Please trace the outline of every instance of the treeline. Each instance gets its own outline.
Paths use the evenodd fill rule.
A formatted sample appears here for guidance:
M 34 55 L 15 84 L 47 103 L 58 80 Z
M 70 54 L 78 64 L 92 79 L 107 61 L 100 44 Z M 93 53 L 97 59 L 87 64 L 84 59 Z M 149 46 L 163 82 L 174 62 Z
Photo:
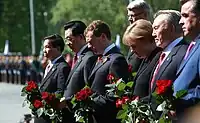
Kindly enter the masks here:
M 34 6 L 35 28 L 36 50 L 38 54 L 41 47 L 41 41 L 43 37 L 49 34 L 58 33 L 64 36 L 63 25 L 66 21 L 73 20 L 81 20 L 87 24 L 89 24 L 93 20 L 99 19 L 103 20 L 109 24 L 112 31 L 113 40 L 114 42 L 116 34 L 120 34 L 122 36 L 125 29 L 128 24 L 127 18 L 126 7 L 129 1 L 130 0 L 83 0 L 85 1 L 79 0 L 33 0 Z M 4 48 L 5 40 L 10 40 L 10 48 L 12 52 L 21 52 L 26 55 L 31 55 L 31 44 L 30 23 L 30 19 L 29 0 L 15 0 L 17 1 L 9 0 L 0 0 L 0 52 L 3 52 Z M 174 9 L 179 10 L 179 0 L 146 0 L 152 7 L 152 12 L 155 12 L 160 9 Z M 122 51 L 126 53 L 126 48 L 122 45 Z

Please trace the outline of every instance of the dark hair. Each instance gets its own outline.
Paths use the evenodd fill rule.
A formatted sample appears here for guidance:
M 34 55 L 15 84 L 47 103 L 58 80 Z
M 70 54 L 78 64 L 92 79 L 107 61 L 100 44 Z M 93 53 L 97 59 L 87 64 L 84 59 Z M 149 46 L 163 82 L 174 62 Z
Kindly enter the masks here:
M 200 0 L 192 0 L 194 3 L 193 9 L 196 14 L 200 15 Z
M 104 22 L 100 20 L 96 20 L 91 23 L 89 25 L 86 29 L 85 31 L 85 35 L 88 31 L 93 31 L 93 34 L 97 37 L 101 36 L 101 35 L 103 32 L 110 41 L 111 39 L 111 34 L 109 26 Z
M 66 30 L 70 28 L 71 30 L 72 28 L 72 34 L 73 36 L 80 35 L 84 35 L 84 30 L 86 29 L 86 25 L 81 21 L 71 21 L 67 22 L 64 26 L 64 30 Z
M 46 40 L 47 39 L 51 40 L 51 43 L 54 48 L 59 47 L 60 47 L 60 51 L 63 52 L 65 44 L 63 39 L 60 35 L 56 34 L 51 35 L 47 36 L 43 39 Z
M 188 2 L 193 2 L 194 3 L 193 8 L 193 12 L 197 14 L 200 14 L 200 0 L 180 0 L 180 2 L 181 6 Z

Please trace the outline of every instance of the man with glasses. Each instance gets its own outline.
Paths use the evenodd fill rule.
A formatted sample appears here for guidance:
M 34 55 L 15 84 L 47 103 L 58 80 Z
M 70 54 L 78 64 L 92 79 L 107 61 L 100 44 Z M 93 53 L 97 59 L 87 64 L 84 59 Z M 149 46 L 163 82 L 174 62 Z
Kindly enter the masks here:
M 65 42 L 72 50 L 75 53 L 76 61 L 70 73 L 66 82 L 64 95 L 65 99 L 62 103 L 64 107 L 66 104 L 67 100 L 70 100 L 73 95 L 79 91 L 87 84 L 89 84 L 87 79 L 89 75 L 90 70 L 95 62 L 97 57 L 94 54 L 90 48 L 88 48 L 88 46 L 86 43 L 84 35 L 84 31 L 86 27 L 86 25 L 81 21 L 69 21 L 71 22 L 67 22 L 64 26 L 65 34 Z M 73 114 L 68 111 L 69 110 L 64 109 L 64 122 L 70 122 L 70 123 L 74 122 L 73 119 Z
M 143 0 L 135 0 L 131 2 L 130 2 L 128 6 L 127 5 L 128 19 L 129 23 L 131 24 L 140 19 L 144 19 L 150 21 L 150 6 Z M 142 59 L 138 58 L 130 49 L 127 56 L 127 61 L 131 66 L 132 64 L 132 72 L 137 72 L 137 70 L 138 70 L 141 63 Z

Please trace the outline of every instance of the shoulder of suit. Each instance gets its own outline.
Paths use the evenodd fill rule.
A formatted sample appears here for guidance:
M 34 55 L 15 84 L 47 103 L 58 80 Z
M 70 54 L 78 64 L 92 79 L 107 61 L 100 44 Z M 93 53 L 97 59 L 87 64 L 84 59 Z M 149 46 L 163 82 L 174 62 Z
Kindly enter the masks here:
M 125 56 L 121 53 L 112 53 L 114 54 L 109 54 L 108 57 L 111 58 L 123 57 Z
M 67 66 L 68 68 L 69 64 L 65 61 L 61 62 L 57 65 L 61 67 L 66 67 Z

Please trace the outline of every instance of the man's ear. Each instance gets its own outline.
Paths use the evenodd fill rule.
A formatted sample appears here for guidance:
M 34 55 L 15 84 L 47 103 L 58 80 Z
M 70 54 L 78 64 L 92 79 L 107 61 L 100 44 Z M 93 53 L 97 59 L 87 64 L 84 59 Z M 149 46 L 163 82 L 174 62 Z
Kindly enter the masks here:
M 103 32 L 100 37 L 104 40 L 106 39 L 107 41 L 107 37 Z
M 61 53 L 61 51 L 60 47 L 56 47 L 58 51 L 60 51 Z

